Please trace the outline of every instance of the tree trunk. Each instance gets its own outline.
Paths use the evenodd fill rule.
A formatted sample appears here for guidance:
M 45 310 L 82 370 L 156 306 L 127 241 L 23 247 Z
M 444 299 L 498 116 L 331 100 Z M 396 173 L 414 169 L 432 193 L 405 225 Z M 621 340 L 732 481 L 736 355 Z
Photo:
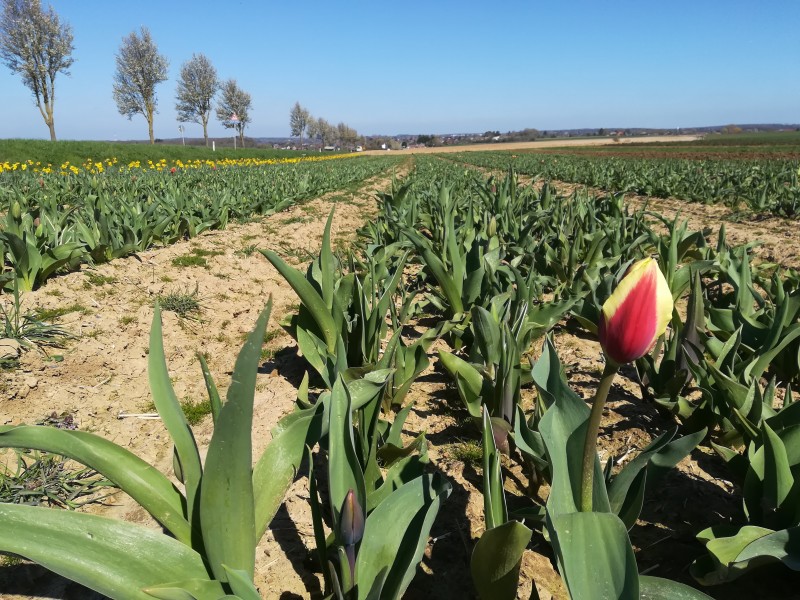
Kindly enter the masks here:
M 153 118 L 153 111 L 151 108 L 146 116 L 148 124 L 149 138 L 151 144 L 154 144 Z
M 203 121 L 203 131 L 205 146 L 208 147 L 208 141 L 207 125 L 207 121 Z
M 52 119 L 47 123 L 49 128 L 51 141 L 53 142 L 57 141 L 56 136 L 53 119 L 52 121 Z

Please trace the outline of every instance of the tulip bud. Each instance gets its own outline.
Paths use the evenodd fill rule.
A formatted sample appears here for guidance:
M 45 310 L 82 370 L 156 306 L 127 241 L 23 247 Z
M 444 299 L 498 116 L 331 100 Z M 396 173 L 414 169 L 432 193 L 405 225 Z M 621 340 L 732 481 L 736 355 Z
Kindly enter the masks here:
M 358 543 L 362 539 L 364 531 L 365 524 L 363 511 L 353 490 L 351 488 L 347 494 L 343 503 L 341 511 L 340 524 L 340 531 L 342 542 L 347 546 L 352 546 Z
M 489 223 L 488 229 L 488 233 L 489 237 L 494 237 L 497 233 L 497 222 L 495 216 L 492 216 L 492 217 Z
M 647 258 L 633 264 L 603 306 L 598 329 L 599 339 L 607 358 L 619 365 L 634 361 L 648 352 L 663 333 L 672 316 L 673 302 L 669 287 L 655 260 Z
M 15 201 L 11 208 L 11 214 L 14 219 L 20 219 L 21 215 L 21 209 L 20 205 L 18 201 Z

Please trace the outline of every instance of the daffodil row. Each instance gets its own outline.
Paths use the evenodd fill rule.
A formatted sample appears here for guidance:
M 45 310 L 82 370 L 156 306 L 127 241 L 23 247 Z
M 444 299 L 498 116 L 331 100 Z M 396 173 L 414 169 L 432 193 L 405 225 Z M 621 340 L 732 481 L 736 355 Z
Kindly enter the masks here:
M 156 161 L 150 160 L 135 160 L 121 165 L 116 158 L 96 160 L 90 158 L 78 165 L 66 161 L 58 165 L 30 160 L 19 162 L 0 161 L 0 173 L 29 172 L 40 174 L 49 174 L 54 173 L 65 176 L 83 173 L 98 174 L 110 171 L 120 172 L 145 171 L 174 172 L 187 169 L 209 169 L 213 170 L 234 167 L 260 167 L 274 165 L 293 164 L 309 162 L 318 162 L 362 156 L 354 153 L 346 154 L 324 154 L 296 157 L 262 159 L 258 158 L 243 158 L 235 159 L 227 158 L 219 160 L 202 159 L 174 160 L 161 159 Z

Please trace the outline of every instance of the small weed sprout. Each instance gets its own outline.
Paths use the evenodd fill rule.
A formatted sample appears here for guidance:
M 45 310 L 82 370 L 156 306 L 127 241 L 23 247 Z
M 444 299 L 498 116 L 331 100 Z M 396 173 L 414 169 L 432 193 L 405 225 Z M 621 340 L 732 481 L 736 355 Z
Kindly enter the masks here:
M 196 313 L 200 312 L 201 306 L 199 298 L 198 288 L 197 285 L 193 291 L 188 289 L 169 291 L 157 298 L 163 311 L 170 311 L 175 313 L 182 318 L 196 318 Z

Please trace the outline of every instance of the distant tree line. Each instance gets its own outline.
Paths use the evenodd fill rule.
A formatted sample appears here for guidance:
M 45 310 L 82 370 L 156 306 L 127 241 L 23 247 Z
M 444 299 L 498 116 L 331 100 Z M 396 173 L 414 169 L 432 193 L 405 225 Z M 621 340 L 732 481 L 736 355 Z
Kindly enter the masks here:
M 319 143 L 323 146 L 334 146 L 338 144 L 344 146 L 353 147 L 358 141 L 360 137 L 357 131 L 341 121 L 335 126 L 323 118 L 315 118 L 297 101 L 290 111 L 290 136 L 299 137 L 299 144 L 302 148 L 304 135 L 313 143 Z

